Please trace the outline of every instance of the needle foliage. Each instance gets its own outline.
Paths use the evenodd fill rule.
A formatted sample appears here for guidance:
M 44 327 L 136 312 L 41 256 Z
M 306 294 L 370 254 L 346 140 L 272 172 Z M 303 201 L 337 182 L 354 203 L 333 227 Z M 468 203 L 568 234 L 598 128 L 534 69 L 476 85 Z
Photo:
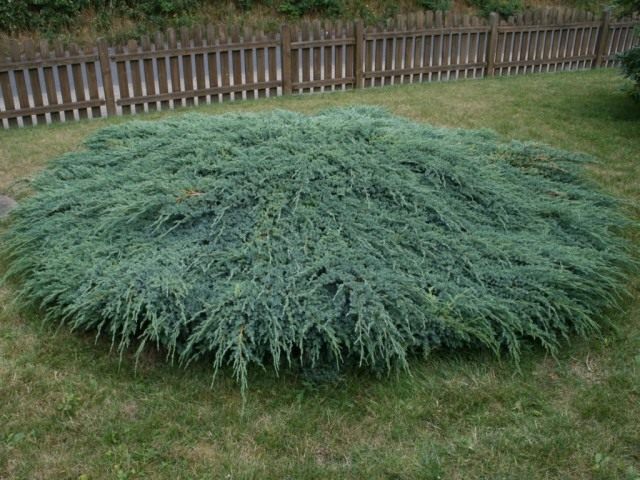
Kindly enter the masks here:
M 47 319 L 109 335 L 121 349 L 156 344 L 184 364 L 204 356 L 218 369 L 229 364 L 245 389 L 249 364 L 281 366 L 299 362 L 304 366 L 357 364 L 376 369 L 407 365 L 408 355 L 438 348 L 485 347 L 517 357 L 524 341 L 536 341 L 553 352 L 571 334 L 587 335 L 597 330 L 599 313 L 615 304 L 624 285 L 628 248 L 619 231 L 626 223 L 615 202 L 583 178 L 586 157 L 535 144 L 499 141 L 492 132 L 437 128 L 402 119 L 372 107 L 332 109 L 311 116 L 285 111 L 208 116 L 192 114 L 155 122 L 131 122 L 101 130 L 87 140 L 85 149 L 59 158 L 34 182 L 35 193 L 15 210 L 3 243 L 8 279 L 15 282 L 19 299 L 45 311 Z

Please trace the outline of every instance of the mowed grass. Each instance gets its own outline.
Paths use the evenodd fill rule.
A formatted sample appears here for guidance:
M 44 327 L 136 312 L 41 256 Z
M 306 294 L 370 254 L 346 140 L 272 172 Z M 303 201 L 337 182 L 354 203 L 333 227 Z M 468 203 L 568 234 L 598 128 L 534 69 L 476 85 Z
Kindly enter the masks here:
M 384 479 L 479 478 L 640 479 L 640 298 L 637 278 L 630 284 L 631 297 L 597 339 L 573 339 L 555 360 L 534 347 L 525 353 L 519 367 L 483 352 L 441 353 L 413 361 L 411 372 L 379 378 L 352 371 L 329 384 L 313 384 L 293 372 L 276 377 L 270 372 L 252 371 L 247 402 L 243 411 L 239 388 L 228 375 L 222 375 L 212 387 L 209 365 L 193 365 L 187 370 L 164 363 L 162 353 L 144 355 L 136 365 L 132 355 L 119 356 L 105 339 L 94 342 L 93 334 L 71 334 L 20 315 L 10 303 L 11 291 L 2 291 L 0 321 L 0 478 L 127 478 Z M 310 112 L 333 105 L 368 104 L 385 106 L 397 114 L 437 125 L 494 129 L 506 139 L 539 140 L 557 147 L 591 153 L 602 161 L 589 172 L 608 190 L 628 201 L 630 213 L 640 220 L 640 107 L 631 103 L 621 88 L 626 84 L 613 70 L 395 87 L 355 92 L 239 102 L 198 108 L 207 113 L 278 108 Z M 131 120 L 126 118 L 0 132 L 0 193 L 26 195 L 25 183 L 17 181 L 35 174 L 54 156 L 79 147 L 88 133 L 109 123 Z

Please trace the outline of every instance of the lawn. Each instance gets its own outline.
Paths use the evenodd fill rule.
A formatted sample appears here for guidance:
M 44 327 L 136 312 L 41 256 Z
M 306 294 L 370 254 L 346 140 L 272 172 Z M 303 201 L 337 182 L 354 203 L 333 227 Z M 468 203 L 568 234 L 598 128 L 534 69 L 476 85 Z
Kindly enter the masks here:
M 253 372 L 244 411 L 239 388 L 228 375 L 222 375 L 212 387 L 210 365 L 198 364 L 186 370 L 163 363 L 163 353 L 145 355 L 136 363 L 131 355 L 111 352 L 109 342 L 59 330 L 18 314 L 10 303 L 11 291 L 1 291 L 0 334 L 0 478 L 118 478 L 188 479 L 192 478 L 265 479 L 387 478 L 391 479 L 476 478 L 640 479 L 640 283 L 637 278 L 630 287 L 632 294 L 623 311 L 610 314 L 611 324 L 599 337 L 586 341 L 575 339 L 554 359 L 535 347 L 524 353 L 518 369 L 508 360 L 499 361 L 486 352 L 442 353 L 411 363 L 411 373 L 380 378 L 352 371 L 329 384 L 313 384 L 296 375 Z M 640 220 L 640 106 L 631 104 L 616 71 L 600 71 L 394 87 L 335 94 L 302 96 L 201 107 L 197 110 L 211 113 L 279 108 L 308 112 L 335 105 L 368 104 L 385 106 L 397 114 L 437 125 L 493 129 L 506 139 L 539 140 L 557 147 L 591 153 L 601 161 L 589 171 L 609 191 L 628 201 L 631 214 Z M 0 191 L 19 197 L 26 194 L 25 182 L 17 181 L 38 172 L 53 156 L 79 147 L 88 133 L 109 123 L 129 121 L 131 117 L 0 132 Z

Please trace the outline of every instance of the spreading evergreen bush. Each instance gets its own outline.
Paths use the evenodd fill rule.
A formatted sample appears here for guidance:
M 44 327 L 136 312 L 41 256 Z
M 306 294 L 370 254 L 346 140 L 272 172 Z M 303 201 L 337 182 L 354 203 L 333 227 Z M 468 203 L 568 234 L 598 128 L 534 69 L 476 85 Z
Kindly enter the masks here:
M 192 114 L 154 122 L 135 121 L 103 129 L 87 139 L 86 149 L 62 156 L 34 181 L 34 193 L 16 209 L 2 243 L 8 278 L 15 283 L 19 300 L 46 311 L 46 319 L 109 336 L 121 348 L 157 345 L 182 362 L 208 357 L 216 370 L 229 363 L 244 389 L 249 365 L 343 366 L 351 362 L 376 369 L 407 365 L 408 355 L 438 348 L 485 347 L 517 357 L 524 341 L 536 341 L 553 352 L 568 335 L 595 332 L 602 309 L 615 304 L 624 281 L 628 246 L 618 232 L 626 223 L 613 200 L 582 178 L 584 156 L 530 143 L 501 143 L 492 132 L 436 128 L 389 115 L 381 110 L 364 107 L 328 110 L 312 116 L 284 111 L 209 116 Z

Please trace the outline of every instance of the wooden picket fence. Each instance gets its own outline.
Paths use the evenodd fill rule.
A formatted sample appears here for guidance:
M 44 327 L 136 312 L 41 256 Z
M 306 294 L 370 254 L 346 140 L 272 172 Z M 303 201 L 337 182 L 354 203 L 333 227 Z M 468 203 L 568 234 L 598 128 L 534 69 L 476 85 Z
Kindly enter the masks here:
M 142 112 L 222 101 L 398 84 L 615 66 L 617 54 L 637 45 L 640 17 L 613 19 L 607 11 L 597 18 L 592 14 L 569 9 L 556 8 L 528 12 L 505 20 L 492 13 L 488 20 L 473 16 L 427 12 L 399 16 L 385 25 L 366 27 L 360 22 L 314 22 L 292 26 L 284 25 L 278 33 L 214 26 L 181 30 L 178 35 L 172 30 L 123 45 L 110 46 L 102 39 L 94 46 L 82 49 L 72 44 L 67 50 L 60 44 L 11 43 L 9 57 L 0 61 L 0 120 L 4 128 Z

